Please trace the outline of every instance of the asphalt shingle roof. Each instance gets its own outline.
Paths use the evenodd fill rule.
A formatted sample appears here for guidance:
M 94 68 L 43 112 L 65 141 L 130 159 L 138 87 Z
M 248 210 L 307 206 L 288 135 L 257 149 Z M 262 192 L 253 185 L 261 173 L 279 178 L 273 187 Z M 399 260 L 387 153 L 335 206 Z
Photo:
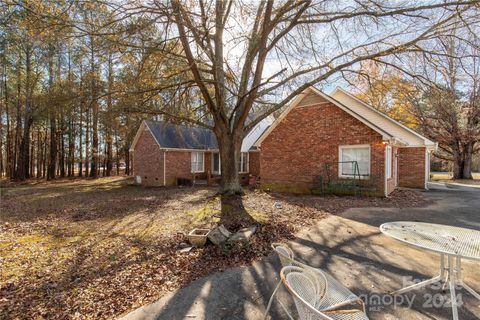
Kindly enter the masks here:
M 206 128 L 182 125 L 175 124 L 159 121 L 153 121 L 147 120 L 146 124 L 153 135 L 162 148 L 191 149 L 197 149 L 201 150 L 210 149 L 219 149 L 215 135 L 212 130 Z

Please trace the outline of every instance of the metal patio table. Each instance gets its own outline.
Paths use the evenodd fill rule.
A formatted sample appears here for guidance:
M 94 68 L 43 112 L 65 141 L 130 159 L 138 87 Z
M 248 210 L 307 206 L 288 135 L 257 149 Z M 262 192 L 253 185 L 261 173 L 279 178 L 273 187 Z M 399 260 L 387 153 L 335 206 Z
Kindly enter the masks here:
M 480 300 L 480 294 L 476 292 L 461 280 L 461 263 L 462 259 L 466 259 L 480 261 L 480 231 L 458 227 L 420 222 L 402 221 L 384 223 L 380 227 L 381 232 L 386 235 L 409 245 L 425 250 L 440 254 L 440 274 L 434 278 L 420 282 L 396 291 L 391 294 L 397 295 L 435 283 L 445 281 L 444 289 L 448 283 L 450 291 L 453 316 L 453 320 L 458 320 L 457 301 L 455 293 L 455 285 L 460 285 L 475 297 Z M 445 256 L 447 256 L 447 266 L 445 266 Z

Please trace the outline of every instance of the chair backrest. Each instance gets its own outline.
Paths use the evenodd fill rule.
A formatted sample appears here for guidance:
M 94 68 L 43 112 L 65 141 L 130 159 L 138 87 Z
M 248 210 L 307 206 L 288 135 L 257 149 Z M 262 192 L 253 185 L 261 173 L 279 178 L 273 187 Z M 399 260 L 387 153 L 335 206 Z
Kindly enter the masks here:
M 356 296 L 354 294 L 335 279 L 320 269 L 315 268 L 294 259 L 294 255 L 291 249 L 286 245 L 273 242 L 272 247 L 279 256 L 283 267 L 281 274 L 282 281 L 287 289 L 293 294 L 294 300 L 301 299 L 295 302 L 298 310 L 299 314 L 305 314 L 305 318 L 301 317 L 300 319 L 333 319 L 327 315 L 333 313 L 341 313 L 345 319 L 369 319 L 366 315 L 363 301 Z M 355 308 L 337 309 L 341 305 L 359 305 L 359 308 Z M 287 285 L 287 273 L 289 274 L 291 285 Z M 286 275 L 283 277 L 282 271 Z
M 278 243 L 272 243 L 271 246 L 274 251 L 278 254 L 280 260 L 283 267 L 292 265 L 295 263 L 294 256 L 292 251 L 288 246 Z
M 279 243 L 272 243 L 271 246 L 273 249 L 278 255 L 282 265 L 282 267 L 289 266 L 295 266 L 308 269 L 310 269 L 308 268 L 316 269 L 312 267 L 297 260 L 295 260 L 293 252 L 287 245 Z
M 317 309 L 326 293 L 327 281 L 324 274 L 320 271 L 312 268 L 307 269 L 295 266 L 287 266 L 282 268 L 281 273 L 282 282 L 291 294 L 293 298 L 299 315 L 299 319 L 306 320 L 317 320 L 333 319 Z

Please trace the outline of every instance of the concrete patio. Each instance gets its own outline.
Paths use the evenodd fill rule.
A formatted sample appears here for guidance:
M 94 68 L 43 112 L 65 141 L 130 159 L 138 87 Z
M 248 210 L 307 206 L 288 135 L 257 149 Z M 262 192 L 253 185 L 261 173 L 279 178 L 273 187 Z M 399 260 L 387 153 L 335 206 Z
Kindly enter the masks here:
M 452 319 L 451 307 L 441 297 L 450 297 L 437 288 L 428 288 L 410 293 L 392 302 L 386 293 L 404 286 L 405 281 L 425 279 L 437 275 L 439 262 L 438 255 L 413 249 L 380 233 L 378 227 L 384 222 L 398 220 L 410 220 L 452 225 L 480 230 L 480 189 L 461 186 L 432 186 L 431 190 L 424 193 L 436 203 L 426 208 L 407 209 L 381 208 L 350 209 L 339 216 L 332 216 L 320 221 L 314 226 L 301 232 L 291 246 L 299 259 L 328 271 L 355 293 L 366 298 L 368 315 L 372 319 Z M 248 267 L 231 269 L 202 278 L 181 289 L 168 294 L 156 302 L 131 312 L 123 319 L 261 319 L 271 293 L 277 282 L 280 263 L 276 256 L 272 255 Z M 461 295 L 462 305 L 459 309 L 459 319 L 480 319 L 480 302 L 462 289 L 456 293 Z M 464 281 L 480 293 L 480 262 L 463 261 Z M 278 303 L 274 303 L 270 313 L 271 319 L 286 319 Z M 292 301 L 283 289 L 278 297 L 292 306 Z M 374 298 L 380 298 L 380 303 L 375 302 Z

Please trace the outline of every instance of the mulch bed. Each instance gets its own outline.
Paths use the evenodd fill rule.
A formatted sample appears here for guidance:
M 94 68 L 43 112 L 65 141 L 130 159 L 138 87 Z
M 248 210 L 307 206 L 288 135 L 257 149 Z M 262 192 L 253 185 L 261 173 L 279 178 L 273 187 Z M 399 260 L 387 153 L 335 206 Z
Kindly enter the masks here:
M 185 233 L 176 233 L 155 237 L 146 242 L 134 236 L 119 234 L 98 235 L 87 239 L 57 244 L 52 240 L 48 240 L 48 246 L 43 242 L 39 242 L 46 247 L 39 256 L 31 256 L 32 262 L 22 264 L 24 268 L 32 268 L 30 277 L 15 277 L 11 279 L 0 279 L 0 319 L 28 319 L 37 318 L 60 319 L 108 319 L 117 317 L 145 304 L 155 301 L 166 293 L 184 286 L 194 280 L 211 273 L 238 266 L 245 266 L 271 253 L 270 243 L 291 240 L 300 228 L 310 225 L 331 214 L 339 213 L 351 207 L 417 207 L 431 204 L 421 193 L 408 190 L 397 190 L 388 199 L 374 198 L 301 196 L 289 194 L 266 193 L 259 191 L 249 191 L 238 201 L 232 200 L 228 202 L 229 210 L 247 212 L 256 218 L 257 229 L 249 244 L 223 248 L 210 245 L 181 254 L 177 249 L 178 244 L 186 241 Z M 46 232 L 51 239 L 56 239 L 48 220 L 39 220 L 32 222 L 0 223 L 0 232 L 6 237 L 21 238 L 39 232 Z M 66 258 L 65 262 L 59 266 L 54 264 L 55 258 L 75 249 L 75 256 Z M 14 241 L 3 246 L 0 250 L 14 250 L 23 243 Z M 80 212 L 67 217 L 72 224 L 85 218 Z M 36 258 L 47 262 L 40 268 L 34 268 Z M 241 222 L 230 228 L 239 228 L 243 226 Z M 0 265 L 6 259 L 0 254 Z M 97 218 L 88 216 L 88 220 Z

